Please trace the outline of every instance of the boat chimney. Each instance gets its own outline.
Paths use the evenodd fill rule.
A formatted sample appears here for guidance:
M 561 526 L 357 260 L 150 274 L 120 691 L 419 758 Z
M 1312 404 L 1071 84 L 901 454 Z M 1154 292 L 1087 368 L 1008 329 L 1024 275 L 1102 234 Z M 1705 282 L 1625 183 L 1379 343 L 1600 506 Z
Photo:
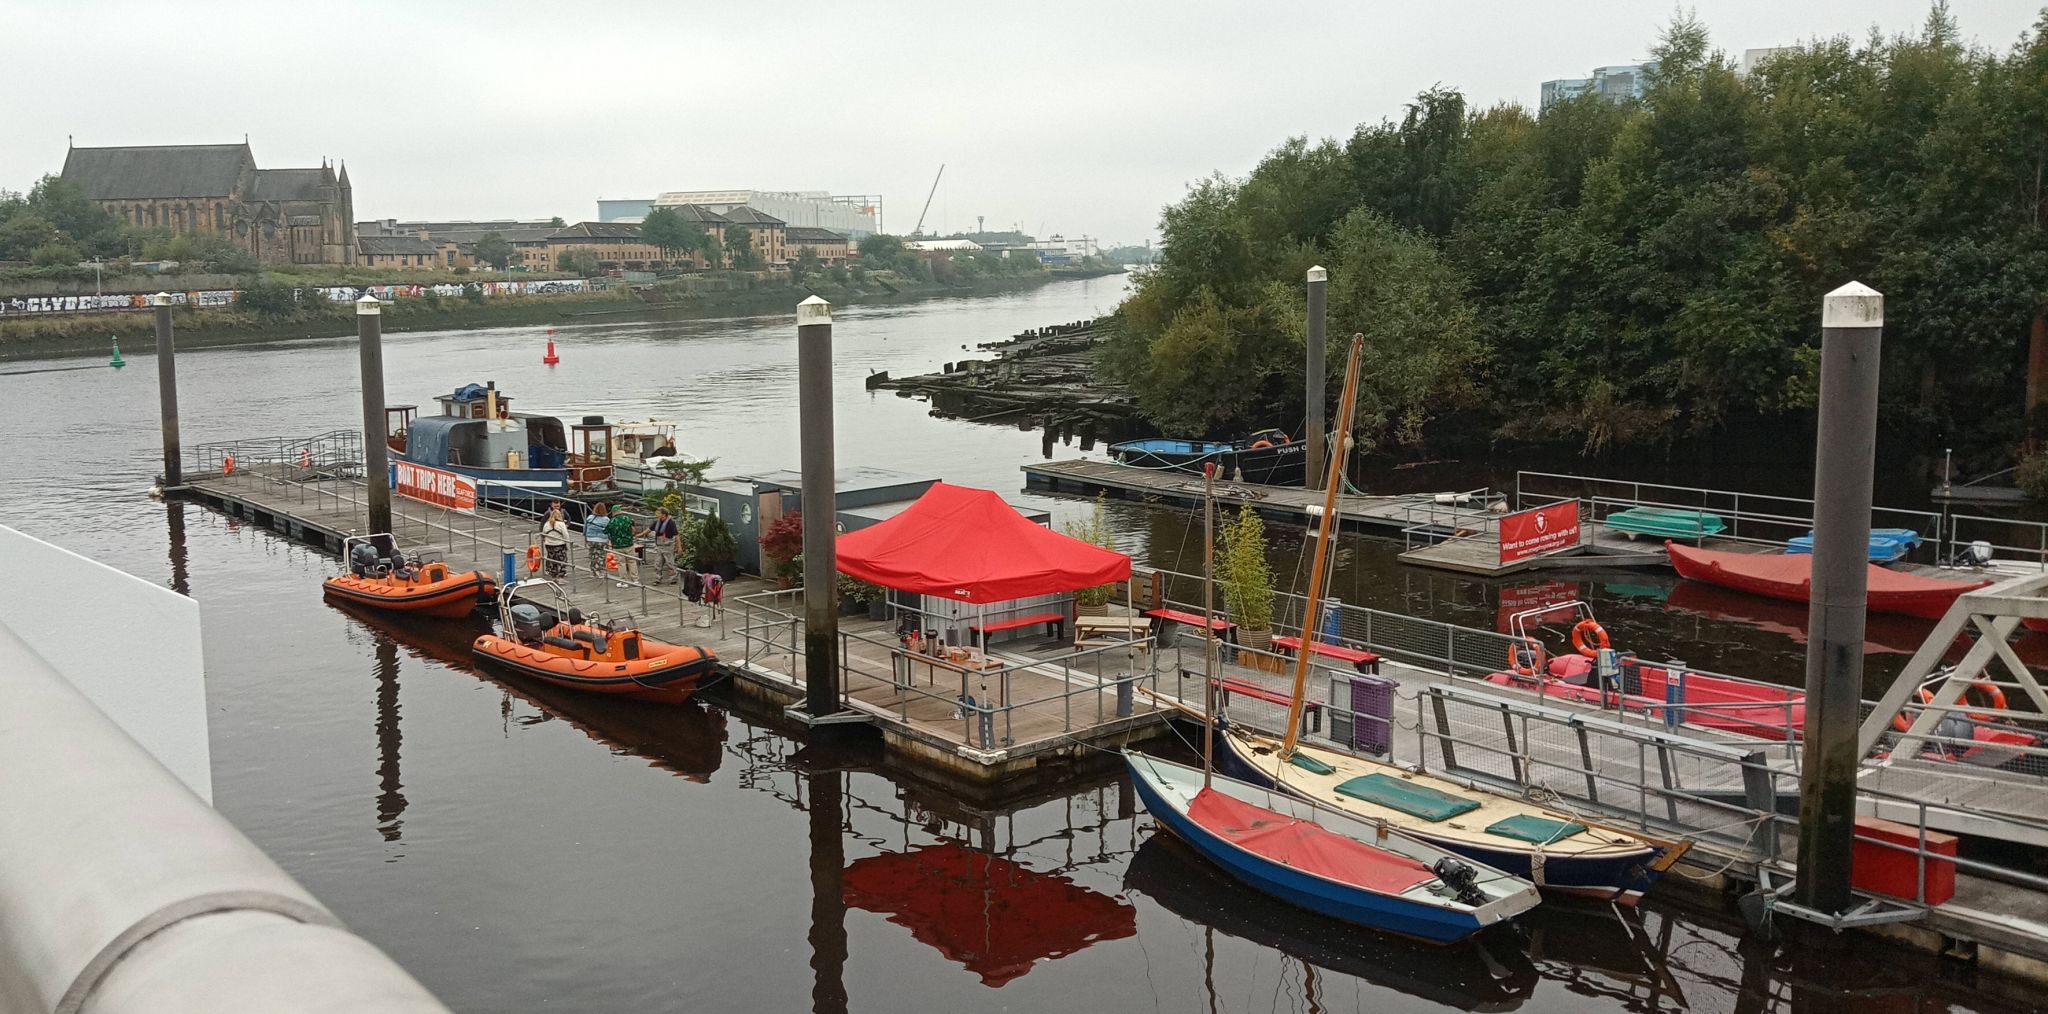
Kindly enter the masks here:
M 1801 905 L 1826 913 L 1840 913 L 1850 906 L 1853 837 L 1856 812 L 1859 726 L 1868 584 L 1868 559 L 1883 311 L 1883 295 L 1854 281 L 1824 296 L 1814 502 L 1814 526 L 1795 899 Z
M 492 420 L 498 419 L 498 403 L 494 380 L 486 382 L 486 418 Z

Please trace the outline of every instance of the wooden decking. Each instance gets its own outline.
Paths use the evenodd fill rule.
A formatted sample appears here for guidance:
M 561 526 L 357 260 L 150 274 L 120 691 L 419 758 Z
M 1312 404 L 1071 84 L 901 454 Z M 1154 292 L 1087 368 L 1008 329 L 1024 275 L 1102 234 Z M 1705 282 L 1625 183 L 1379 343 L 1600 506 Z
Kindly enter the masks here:
M 848 619 L 843 625 L 845 703 L 860 719 L 879 728 L 890 743 L 957 776 L 994 779 L 1035 764 L 1161 732 L 1167 713 L 1139 695 L 1120 716 L 1114 685 L 1096 685 L 1129 669 L 1128 651 L 1104 650 L 1091 655 L 1085 668 L 1037 661 L 1074 650 L 1048 641 L 997 643 L 998 654 L 1011 664 L 992 685 L 940 664 L 921 666 L 915 686 L 899 686 L 892 672 L 893 627 L 885 622 Z M 626 615 L 654 639 L 707 646 L 719 655 L 722 667 L 759 695 L 787 704 L 803 697 L 800 638 L 794 625 L 775 622 L 765 610 L 751 610 L 741 599 L 773 590 L 758 577 L 729 583 L 721 610 L 688 602 L 676 584 L 654 584 L 651 569 L 622 588 L 618 575 L 592 576 L 580 538 L 572 543 L 570 575 L 558 581 L 580 608 L 600 616 Z M 366 533 L 365 486 L 358 478 L 326 477 L 285 464 L 267 463 L 238 469 L 235 475 L 192 475 L 178 493 L 300 539 L 338 551 L 345 537 Z M 499 575 L 506 550 L 514 553 L 516 574 L 524 578 L 526 552 L 539 527 L 531 518 L 483 507 L 470 515 L 412 500 L 393 498 L 393 532 L 404 552 L 437 551 L 456 570 L 479 569 Z M 986 740 L 973 712 L 960 717 L 956 703 L 963 696 L 1019 705 L 995 716 Z

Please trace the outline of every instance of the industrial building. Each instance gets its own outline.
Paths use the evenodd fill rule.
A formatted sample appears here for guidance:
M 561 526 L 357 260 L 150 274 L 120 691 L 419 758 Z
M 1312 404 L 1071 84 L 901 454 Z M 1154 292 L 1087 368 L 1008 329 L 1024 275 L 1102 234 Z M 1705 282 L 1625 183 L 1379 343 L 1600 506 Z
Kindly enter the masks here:
M 740 189 L 711 191 L 666 192 L 653 199 L 615 199 L 598 201 L 598 219 L 603 222 L 639 222 L 655 207 L 693 205 L 724 214 L 741 207 L 772 217 L 789 226 L 826 229 L 855 241 L 880 231 L 881 195 L 834 195 L 826 191 L 804 191 L 798 192 Z

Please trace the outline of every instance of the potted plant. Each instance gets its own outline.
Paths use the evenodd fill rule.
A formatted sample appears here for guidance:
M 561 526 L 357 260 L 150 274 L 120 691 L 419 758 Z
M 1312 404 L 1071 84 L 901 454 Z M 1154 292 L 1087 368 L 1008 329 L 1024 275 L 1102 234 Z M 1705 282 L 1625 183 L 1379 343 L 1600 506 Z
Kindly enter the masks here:
M 738 544 L 730 529 L 720 517 L 713 515 L 704 519 L 696 538 L 690 543 L 698 570 L 716 572 L 722 578 L 729 581 L 737 577 Z
M 841 611 L 843 615 L 866 614 L 870 619 L 879 620 L 886 618 L 887 590 L 876 584 L 842 574 L 838 578 L 838 585 L 841 596 Z
M 1268 561 L 1263 521 L 1249 503 L 1245 503 L 1234 520 L 1226 520 L 1222 528 L 1223 546 L 1216 568 L 1230 618 L 1238 625 L 1239 644 L 1261 652 L 1270 650 L 1273 607 L 1273 579 Z
M 801 553 L 803 544 L 802 517 L 801 512 L 793 512 L 782 516 L 771 522 L 759 538 L 764 564 L 764 576 L 776 578 L 778 588 L 785 589 L 792 587 L 793 579 L 792 566 Z
M 1107 519 L 1105 496 L 1098 493 L 1092 512 L 1085 520 L 1067 522 L 1064 526 L 1066 534 L 1075 539 L 1106 549 L 1114 549 L 1112 536 Z M 1107 614 L 1107 605 L 1114 592 L 1114 583 L 1077 590 L 1074 594 L 1077 616 L 1098 616 Z

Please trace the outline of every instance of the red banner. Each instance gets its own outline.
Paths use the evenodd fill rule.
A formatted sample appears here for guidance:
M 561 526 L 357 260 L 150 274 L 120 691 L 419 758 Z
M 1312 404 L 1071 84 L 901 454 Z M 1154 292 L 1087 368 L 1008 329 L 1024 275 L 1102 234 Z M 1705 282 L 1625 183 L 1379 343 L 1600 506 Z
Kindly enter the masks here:
M 1581 535 L 1578 501 L 1574 500 L 1503 516 L 1500 521 L 1499 563 L 1507 564 L 1579 545 Z
M 477 503 L 476 487 L 472 479 L 455 473 L 405 461 L 395 462 L 395 492 L 402 496 L 465 513 L 473 513 Z

